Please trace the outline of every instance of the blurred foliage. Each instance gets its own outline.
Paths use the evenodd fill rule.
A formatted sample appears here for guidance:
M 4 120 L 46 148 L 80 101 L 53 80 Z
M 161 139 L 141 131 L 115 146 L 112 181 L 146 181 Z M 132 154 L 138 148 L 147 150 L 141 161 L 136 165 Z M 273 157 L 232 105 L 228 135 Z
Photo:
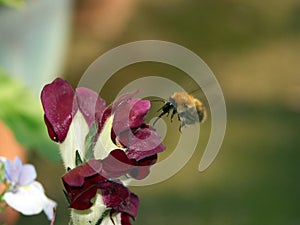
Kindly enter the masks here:
M 296 1 L 287 1 L 289 2 L 277 1 L 273 2 L 267 1 L 262 2 L 233 0 L 227 1 L 211 0 L 213 1 L 200 1 L 186 0 L 172 5 L 166 4 L 160 7 L 158 2 L 150 3 L 143 0 L 142 7 L 143 13 L 139 15 L 139 19 L 134 20 L 133 23 L 126 32 L 133 30 L 139 29 L 143 36 L 160 36 L 177 43 L 182 43 L 195 51 L 200 50 L 209 53 L 225 51 L 230 52 L 235 51 L 239 51 L 251 48 L 255 45 L 262 44 L 271 39 L 279 39 L 298 34 L 300 29 L 299 18 L 300 3 Z
M 58 152 L 57 145 L 53 143 L 48 136 L 43 120 L 43 112 L 40 103 L 28 89 L 19 81 L 8 76 L 3 72 L 0 71 L 0 119 L 2 120 L 11 128 L 20 144 L 24 145 L 29 150 L 36 150 L 42 155 L 52 160 L 58 160 L 59 156 Z
M 0 5 L 3 4 L 10 7 L 19 8 L 23 6 L 24 4 L 24 0 L 0 0 Z

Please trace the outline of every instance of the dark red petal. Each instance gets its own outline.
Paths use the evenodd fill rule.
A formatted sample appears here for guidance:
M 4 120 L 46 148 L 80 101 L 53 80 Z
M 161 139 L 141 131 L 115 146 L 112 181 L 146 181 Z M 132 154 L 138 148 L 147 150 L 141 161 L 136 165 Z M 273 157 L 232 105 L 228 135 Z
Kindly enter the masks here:
M 102 115 L 102 118 L 99 120 L 98 125 L 98 132 L 96 133 L 100 134 L 104 125 L 106 121 L 111 115 L 111 107 L 109 107 L 105 109 Z
M 125 202 L 127 202 L 130 196 L 130 192 L 129 189 L 124 186 L 120 183 L 114 182 L 110 182 L 110 183 L 109 187 L 103 188 L 102 191 L 103 201 L 106 206 L 109 207 L 116 209 L 122 204 Z
M 129 149 L 126 152 L 126 153 L 129 159 L 134 159 L 138 161 L 142 160 L 143 159 L 154 155 L 165 150 L 165 146 L 162 144 L 161 139 L 159 135 L 153 128 L 145 126 L 141 126 L 143 127 L 134 131 L 130 130 L 122 133 L 117 137 L 119 142 L 124 146 L 125 146 Z
M 145 119 L 146 114 L 147 114 L 150 109 L 151 105 L 149 100 L 138 100 L 140 101 L 136 101 L 133 105 L 130 111 L 129 117 L 130 119 L 130 128 L 132 129 L 138 127 L 142 125 Z M 134 100 L 131 101 L 134 102 Z
M 57 142 L 58 140 L 57 134 L 56 134 L 52 125 L 48 120 L 46 117 L 46 115 L 44 115 L 44 121 L 46 125 L 49 136 L 52 140 Z
M 112 106 L 112 110 L 113 112 L 119 107 L 123 104 L 127 103 L 127 101 L 132 99 L 134 95 L 135 95 L 140 92 L 140 89 L 136 90 L 136 91 L 129 93 L 119 96 L 113 103 Z
M 86 186 L 86 185 L 81 189 L 83 190 L 76 190 L 76 189 L 71 192 L 71 196 L 69 193 L 69 196 L 71 200 L 70 206 L 68 207 L 78 210 L 85 210 L 90 208 L 93 204 L 91 201 L 91 199 L 95 196 L 97 192 L 97 188 L 96 185 Z
M 103 169 L 109 178 L 117 178 L 130 172 L 136 165 L 137 164 L 135 160 L 131 160 L 129 159 L 124 151 L 117 149 L 118 150 L 113 150 L 103 161 Z
M 123 131 L 125 130 L 132 129 L 136 128 L 142 125 L 145 119 L 145 117 L 150 108 L 150 101 L 146 100 L 135 99 L 131 99 L 125 104 L 123 104 L 117 108 L 114 114 L 113 129 L 114 133 L 117 135 Z
M 130 193 L 130 195 L 129 199 L 125 202 L 122 203 L 124 204 L 119 205 L 118 210 L 119 212 L 126 213 L 131 216 L 134 220 L 137 215 L 139 204 L 139 200 L 138 196 L 133 193 Z
M 69 186 L 74 187 L 80 187 L 83 185 L 86 178 L 99 174 L 102 170 L 102 162 L 98 160 L 91 160 L 86 163 L 79 166 L 71 170 L 62 177 L 63 182 Z
M 136 179 L 142 179 L 146 177 L 149 173 L 150 171 L 150 166 L 154 164 L 157 160 L 157 155 L 154 155 L 150 157 L 148 157 L 139 161 L 137 161 L 133 159 L 129 159 L 125 152 L 117 149 L 118 150 L 114 150 L 102 161 L 103 167 L 103 172 L 105 173 L 107 177 L 112 178 L 117 178 L 123 175 L 129 174 L 132 177 Z
M 121 213 L 121 225 L 132 225 L 131 221 L 130 220 L 130 216 L 129 215 L 125 213 Z
M 102 165 L 101 161 L 96 160 L 92 160 L 88 162 L 77 167 L 70 171 L 62 177 L 63 183 L 71 202 L 70 207 L 78 210 L 82 210 L 87 209 L 91 207 L 93 203 L 91 202 L 92 198 L 96 195 L 99 186 L 107 181 L 106 177 L 103 176 L 102 171 Z
M 129 173 L 130 176 L 134 178 L 139 180 L 143 179 L 149 175 L 150 171 L 150 169 L 151 165 L 155 164 L 157 160 L 157 154 L 154 155 L 146 158 L 145 158 L 139 161 L 137 161 L 136 165 Z
M 134 218 L 136 217 L 138 209 L 139 204 L 139 200 L 138 196 L 130 192 L 129 189 L 124 186 L 120 183 L 112 182 L 108 188 L 102 189 L 102 194 L 104 203 L 107 207 L 111 207 L 114 211 L 118 212 L 125 213 Z
M 103 127 L 104 124 L 109 116 L 115 112 L 119 107 L 126 103 L 133 98 L 133 96 L 137 94 L 141 90 L 136 90 L 136 91 L 119 96 L 113 103 L 106 108 L 103 114 L 103 116 L 101 120 L 100 126 L 98 127 Z
M 91 201 L 92 199 L 96 194 L 100 183 L 105 183 L 107 179 L 99 174 L 97 174 L 90 177 L 85 178 L 84 181 L 83 185 L 79 187 L 77 186 L 71 186 L 63 180 L 64 185 L 69 197 L 70 201 L 70 207 L 78 210 L 82 210 L 90 208 L 93 204 Z
M 45 86 L 42 91 L 41 95 L 41 99 L 45 114 L 45 119 L 48 130 L 49 135 L 54 141 L 59 142 L 63 142 L 66 136 L 73 117 L 76 111 L 77 111 L 77 107 L 76 102 L 74 105 L 74 92 L 70 84 L 68 84 L 64 79 L 58 78 L 51 83 Z
M 96 121 L 99 121 L 102 117 L 102 115 L 105 109 L 106 103 L 103 99 L 99 97 L 97 93 L 89 89 L 82 87 L 80 87 L 76 89 L 76 98 L 78 105 L 79 109 L 83 115 L 89 127 Z

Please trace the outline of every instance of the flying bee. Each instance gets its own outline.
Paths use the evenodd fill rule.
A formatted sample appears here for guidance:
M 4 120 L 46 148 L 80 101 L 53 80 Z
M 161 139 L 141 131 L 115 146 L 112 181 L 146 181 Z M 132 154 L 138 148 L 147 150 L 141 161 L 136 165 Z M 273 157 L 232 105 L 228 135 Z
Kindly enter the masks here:
M 205 121 L 207 114 L 206 109 L 204 105 L 201 101 L 189 94 L 185 92 L 174 92 L 170 98 L 169 97 L 168 101 L 164 101 L 165 104 L 157 111 L 161 112 L 157 119 L 154 121 L 153 125 L 163 116 L 167 113 L 167 117 L 171 111 L 171 123 L 174 117 L 177 113 L 178 120 L 181 122 L 179 130 L 180 129 L 186 125 L 189 125 L 194 124 L 198 122 L 201 123 Z

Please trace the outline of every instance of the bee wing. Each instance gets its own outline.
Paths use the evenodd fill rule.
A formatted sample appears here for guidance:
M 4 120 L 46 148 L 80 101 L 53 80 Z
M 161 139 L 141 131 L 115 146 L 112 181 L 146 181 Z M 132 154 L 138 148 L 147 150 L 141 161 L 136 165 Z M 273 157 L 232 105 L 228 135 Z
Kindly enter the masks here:
M 199 119 L 197 111 L 195 107 L 190 107 L 184 110 L 179 110 L 178 113 L 182 122 L 185 124 L 194 124 L 200 121 L 199 120 Z

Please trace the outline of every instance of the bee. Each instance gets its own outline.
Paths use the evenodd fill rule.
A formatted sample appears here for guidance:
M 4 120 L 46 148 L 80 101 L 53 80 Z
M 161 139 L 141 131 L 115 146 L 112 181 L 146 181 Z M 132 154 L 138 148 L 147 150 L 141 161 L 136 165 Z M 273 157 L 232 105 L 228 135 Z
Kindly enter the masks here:
M 207 114 L 206 109 L 204 105 L 201 101 L 189 94 L 185 92 L 174 92 L 170 98 L 169 97 L 168 101 L 164 101 L 165 104 L 157 111 L 161 112 L 157 119 L 154 121 L 153 125 L 163 116 L 167 113 L 167 117 L 171 111 L 171 122 L 176 114 L 177 114 L 178 120 L 181 121 L 179 131 L 183 126 L 194 124 L 198 122 L 200 123 L 204 122 L 207 116 Z

